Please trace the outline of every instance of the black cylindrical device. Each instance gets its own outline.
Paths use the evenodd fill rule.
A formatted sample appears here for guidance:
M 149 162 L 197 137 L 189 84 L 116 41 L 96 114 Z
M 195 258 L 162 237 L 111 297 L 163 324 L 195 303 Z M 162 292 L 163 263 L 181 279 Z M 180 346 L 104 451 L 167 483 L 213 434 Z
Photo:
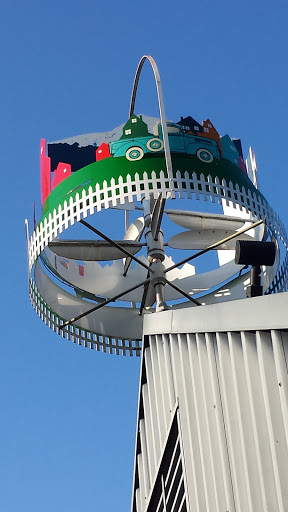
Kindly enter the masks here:
M 257 266 L 260 265 L 272 266 L 274 264 L 276 252 L 276 247 L 274 242 L 251 241 L 241 240 L 236 240 L 235 261 L 236 264 Z

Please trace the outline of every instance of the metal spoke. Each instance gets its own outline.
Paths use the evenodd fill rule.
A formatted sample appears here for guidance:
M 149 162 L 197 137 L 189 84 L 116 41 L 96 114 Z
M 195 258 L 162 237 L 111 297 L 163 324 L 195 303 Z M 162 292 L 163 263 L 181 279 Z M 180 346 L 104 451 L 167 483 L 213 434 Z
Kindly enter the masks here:
M 150 280 L 149 277 L 149 273 L 147 273 L 147 281 L 148 281 L 144 286 L 144 288 L 141 303 L 139 311 L 139 315 L 141 316 L 146 303 L 147 295 L 149 287 Z
M 127 256 L 131 258 L 139 264 L 148 270 L 148 271 L 153 273 L 153 270 L 148 267 L 148 265 L 147 265 L 137 258 L 132 254 L 128 251 L 127 251 L 117 243 L 92 226 L 88 223 L 82 219 L 79 221 L 89 229 L 118 249 L 121 251 Z
M 191 296 L 181 289 L 179 288 L 175 285 L 170 282 L 171 281 L 166 280 L 166 284 L 167 284 L 174 289 L 180 293 L 185 297 L 187 298 L 196 305 L 199 306 L 203 305 L 195 299 L 191 297 Z
M 123 275 L 125 278 L 127 274 L 132 262 L 132 260 L 129 256 L 125 261 Z
M 205 249 L 200 251 L 193 255 L 189 257 L 188 257 L 174 265 L 164 270 L 165 274 L 166 273 L 176 268 L 185 263 L 194 259 L 199 256 L 208 252 L 209 251 L 214 249 L 220 245 L 230 240 L 235 238 L 251 229 L 255 228 L 256 227 L 264 222 L 263 220 L 260 220 L 255 223 L 245 228 L 240 231 L 233 234 L 223 239 L 218 242 L 211 245 Z
M 115 301 L 120 298 L 133 291 L 141 286 L 147 284 L 148 282 L 148 285 L 150 281 L 151 280 L 147 279 L 145 281 L 141 282 L 137 285 L 132 287 L 109 299 L 108 299 L 89 310 L 65 322 L 60 326 L 59 325 L 59 330 L 60 330 L 74 322 L 105 306 L 110 303 Z
M 139 311 L 139 315 L 141 316 L 144 308 L 145 307 L 145 303 L 147 298 L 147 295 L 149 287 L 149 282 L 144 286 L 144 290 L 143 293 L 140 307 Z

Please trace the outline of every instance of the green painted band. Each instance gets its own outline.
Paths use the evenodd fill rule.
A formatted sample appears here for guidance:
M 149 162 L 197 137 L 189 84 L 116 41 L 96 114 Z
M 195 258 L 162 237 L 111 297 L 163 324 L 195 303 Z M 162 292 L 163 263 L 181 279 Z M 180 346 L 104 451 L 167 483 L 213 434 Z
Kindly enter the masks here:
M 132 179 L 137 173 L 141 181 L 145 172 L 150 178 L 153 170 L 158 178 L 161 171 L 165 171 L 165 161 L 162 155 L 150 155 L 141 160 L 132 162 L 123 157 L 115 158 L 111 157 L 89 165 L 81 169 L 74 173 L 61 183 L 51 192 L 46 201 L 43 210 L 43 215 L 41 221 L 66 201 L 69 202 L 70 198 L 75 199 L 77 192 L 80 196 L 84 189 L 87 193 L 90 188 L 95 189 L 97 183 L 102 188 L 104 181 L 109 185 L 113 178 L 117 186 L 120 176 L 125 183 L 128 174 Z M 183 178 L 186 171 L 191 177 L 194 172 L 199 178 L 202 173 L 206 179 L 210 174 L 212 181 L 218 177 L 220 184 L 224 178 L 227 184 L 231 181 L 234 185 L 238 185 L 241 189 L 243 185 L 246 191 L 250 190 L 252 194 L 264 199 L 262 195 L 254 186 L 246 174 L 237 166 L 225 159 L 217 160 L 215 158 L 211 164 L 200 161 L 195 155 L 185 156 L 176 155 L 172 155 L 173 170 L 173 178 L 176 182 L 174 187 L 177 192 L 177 184 L 176 171 L 179 171 Z

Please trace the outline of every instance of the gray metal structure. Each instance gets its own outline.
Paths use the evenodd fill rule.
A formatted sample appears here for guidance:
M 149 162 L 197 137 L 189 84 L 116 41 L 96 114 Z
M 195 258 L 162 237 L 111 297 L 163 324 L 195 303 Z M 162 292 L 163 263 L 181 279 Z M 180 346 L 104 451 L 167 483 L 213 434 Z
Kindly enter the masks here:
M 239 300 L 197 308 L 189 308 L 163 312 L 145 317 L 135 453 L 132 512 L 204 512 L 286 512 L 288 508 L 288 381 L 287 377 L 288 347 L 288 293 Z

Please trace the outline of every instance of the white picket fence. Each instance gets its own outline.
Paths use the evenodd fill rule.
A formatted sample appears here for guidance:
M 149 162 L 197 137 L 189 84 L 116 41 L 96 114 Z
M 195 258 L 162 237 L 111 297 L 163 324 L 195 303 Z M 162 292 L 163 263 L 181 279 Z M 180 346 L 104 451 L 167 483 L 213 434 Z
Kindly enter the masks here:
M 162 170 L 158 178 L 153 170 L 151 179 L 146 172 L 140 180 L 138 173 L 132 179 L 130 175 L 126 175 L 126 181 L 120 176 L 117 184 L 112 177 L 109 184 L 105 180 L 102 187 L 97 183 L 94 190 L 90 185 L 87 193 L 84 188 L 81 194 L 76 193 L 75 198 L 71 197 L 68 202 L 66 200 L 55 210 L 42 220 L 30 239 L 29 248 L 29 265 L 30 269 L 44 247 L 60 233 L 81 219 L 93 214 L 95 210 L 99 211 L 135 200 L 139 201 L 143 198 L 149 198 L 151 194 L 157 198 L 160 192 L 165 197 L 171 197 L 203 199 L 221 203 L 223 199 L 232 204 L 251 212 L 256 218 L 265 219 L 266 224 L 287 248 L 287 236 L 283 224 L 266 201 L 261 196 L 247 188 L 240 188 L 238 184 L 234 184 L 230 181 L 228 185 L 225 180 L 220 181 L 217 177 L 213 179 L 210 175 L 206 178 L 202 173 L 198 179 L 197 173 L 189 174 L 186 170 L 184 178 L 178 170 L 174 179 L 168 179 Z
M 102 210 L 119 205 L 148 198 L 152 195 L 157 198 L 160 193 L 165 197 L 196 199 L 201 199 L 222 204 L 223 200 L 241 209 L 251 212 L 254 217 L 265 220 L 266 225 L 278 239 L 283 242 L 286 252 L 288 248 L 287 236 L 283 224 L 263 197 L 249 188 L 241 187 L 231 182 L 228 185 L 224 179 L 220 182 L 219 178 L 206 177 L 202 174 L 198 177 L 196 173 L 190 174 L 186 171 L 183 177 L 180 171 L 176 172 L 175 176 L 170 180 L 162 170 L 158 177 L 153 170 L 150 178 L 146 172 L 140 180 L 138 173 L 133 178 L 128 174 L 124 180 L 121 176 L 116 183 L 113 177 L 110 182 L 104 181 L 102 186 L 96 184 L 94 190 L 91 185 L 88 190 L 83 189 L 81 194 L 77 193 L 67 201 L 66 200 L 44 218 L 33 233 L 28 243 L 29 288 L 30 297 L 33 307 L 41 318 L 49 327 L 63 336 L 85 346 L 114 353 L 134 353 L 139 354 L 140 347 L 139 340 L 121 340 L 107 338 L 101 334 L 93 333 L 71 326 L 59 331 L 59 326 L 64 320 L 56 315 L 41 298 L 31 275 L 31 271 L 36 260 L 48 243 L 70 226 L 86 217 Z M 283 263 L 269 289 L 270 293 L 287 290 L 288 259 L 286 258 Z
M 140 356 L 141 346 L 141 341 L 139 340 L 122 339 L 112 338 L 96 332 L 92 332 L 86 329 L 80 328 L 72 324 L 62 329 L 59 328 L 64 322 L 65 320 L 53 311 L 40 295 L 34 281 L 30 276 L 29 283 L 29 294 L 30 300 L 34 309 L 43 322 L 51 329 L 62 337 L 79 345 L 107 353 L 119 355 L 133 355 Z

